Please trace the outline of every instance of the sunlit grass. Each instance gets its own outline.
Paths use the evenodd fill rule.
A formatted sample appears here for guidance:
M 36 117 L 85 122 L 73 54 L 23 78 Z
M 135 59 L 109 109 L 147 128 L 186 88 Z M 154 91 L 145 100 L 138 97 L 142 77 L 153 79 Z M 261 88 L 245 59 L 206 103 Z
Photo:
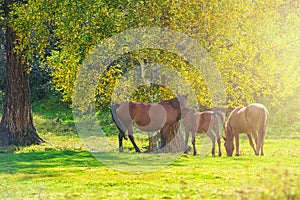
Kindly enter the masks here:
M 81 146 L 82 149 L 76 149 L 76 145 L 82 145 L 83 141 L 78 137 L 51 134 L 47 133 L 43 136 L 48 138 L 48 142 L 40 146 L 33 146 L 19 149 L 15 154 L 0 154 L 1 163 L 0 170 L 1 185 L 0 190 L 0 199 L 6 198 L 15 199 L 127 199 L 199 199 L 207 198 L 212 199 L 230 199 L 234 198 L 249 199 L 273 199 L 300 198 L 299 190 L 300 186 L 300 162 L 299 158 L 300 146 L 300 139 L 267 139 L 265 143 L 265 157 L 255 157 L 245 137 L 242 137 L 241 151 L 242 157 L 213 157 L 208 153 L 195 156 L 184 154 L 173 157 L 168 154 L 157 154 L 156 159 L 151 161 L 151 154 L 137 154 L 126 147 L 125 153 L 112 152 L 108 153 L 98 153 L 98 160 L 97 154 L 92 154 L 85 150 L 86 146 Z M 203 148 L 205 137 L 197 137 L 197 151 L 207 151 L 207 147 Z M 116 137 L 108 137 L 111 141 L 116 141 Z M 137 139 L 137 143 L 142 144 L 144 140 Z M 170 163 L 162 163 L 167 159 L 171 159 Z M 131 142 L 126 141 L 129 147 Z
M 197 145 L 198 155 L 192 157 L 191 153 L 174 155 L 170 154 L 136 154 L 129 140 L 124 141 L 125 153 L 117 153 L 118 143 L 115 130 L 105 139 L 109 141 L 112 148 L 107 152 L 99 152 L 99 147 L 103 146 L 103 138 L 93 137 L 83 139 L 78 136 L 69 114 L 70 110 L 66 107 L 60 107 L 60 113 L 53 115 L 52 106 L 40 108 L 38 104 L 34 109 L 34 121 L 40 135 L 47 143 L 27 147 L 13 148 L 9 151 L 0 151 L 0 199 L 300 199 L 300 139 L 268 137 L 265 142 L 265 157 L 259 157 L 255 156 L 249 144 L 245 135 L 241 135 L 240 157 L 226 157 L 224 148 L 222 144 L 223 157 L 211 157 L 210 150 L 210 142 L 203 134 L 197 137 Z M 142 150 L 147 151 L 142 147 L 148 145 L 147 134 L 143 133 L 136 133 L 137 143 Z M 273 134 L 270 130 L 267 134 Z

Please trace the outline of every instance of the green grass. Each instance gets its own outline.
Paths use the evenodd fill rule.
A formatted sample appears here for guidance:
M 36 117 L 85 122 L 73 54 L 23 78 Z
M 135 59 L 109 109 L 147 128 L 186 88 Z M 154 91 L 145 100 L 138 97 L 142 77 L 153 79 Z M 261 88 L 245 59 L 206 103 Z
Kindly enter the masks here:
M 274 137 L 276 132 L 272 130 L 265 142 L 265 157 L 258 157 L 254 155 L 245 135 L 241 137 L 241 157 L 211 157 L 209 152 L 210 142 L 204 135 L 197 137 L 197 148 L 199 155 L 183 154 L 174 155 L 170 154 L 137 154 L 133 152 L 132 146 L 129 140 L 124 142 L 125 153 L 117 153 L 117 144 L 116 129 L 109 125 L 104 127 L 106 132 L 109 132 L 108 137 L 104 138 L 92 137 L 84 139 L 79 138 L 76 133 L 72 118 L 72 114 L 68 106 L 50 98 L 34 104 L 33 108 L 35 125 L 40 135 L 47 142 L 41 145 L 35 145 L 28 147 L 12 148 L 13 154 L 8 151 L 0 151 L 0 199 L 300 199 L 300 137 Z M 105 144 L 103 140 L 108 141 L 112 148 L 112 152 L 102 153 L 97 152 L 97 148 Z M 137 143 L 140 147 L 147 145 L 146 134 L 135 134 Z M 104 123 L 110 118 L 108 114 L 102 113 L 101 119 L 106 118 L 100 123 Z M 86 143 L 90 145 L 92 153 L 89 152 Z M 225 152 L 222 145 L 223 155 Z
M 243 153 L 242 157 L 219 157 L 182 155 L 168 165 L 161 165 L 151 171 L 130 172 L 130 167 L 137 168 L 140 162 L 135 166 L 130 166 L 130 161 L 136 161 L 141 158 L 141 154 L 129 153 L 107 153 L 106 157 L 123 157 L 127 162 L 118 163 L 118 171 L 111 165 L 107 165 L 94 157 L 89 152 L 70 150 L 50 150 L 30 152 L 22 150 L 14 154 L 0 154 L 1 163 L 0 170 L 1 183 L 0 192 L 0 199 L 104 199 L 200 199 L 204 198 L 215 199 L 300 199 L 300 161 L 299 157 L 300 147 L 300 140 L 292 139 L 268 139 L 265 145 L 266 157 L 257 157 L 253 155 L 246 141 L 242 144 Z M 161 154 L 160 157 L 168 157 L 168 154 Z

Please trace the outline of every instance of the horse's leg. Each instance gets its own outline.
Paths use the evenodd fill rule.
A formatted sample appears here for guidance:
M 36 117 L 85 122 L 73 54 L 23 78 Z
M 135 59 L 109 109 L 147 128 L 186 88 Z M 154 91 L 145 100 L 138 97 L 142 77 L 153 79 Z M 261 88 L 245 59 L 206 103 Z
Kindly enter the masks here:
M 123 140 L 123 135 L 122 137 L 121 133 L 118 134 L 119 144 L 119 152 L 123 152 L 124 151 L 122 142 Z
M 218 144 L 219 154 L 217 155 L 221 156 L 222 155 L 221 150 L 221 141 L 219 133 L 217 135 L 217 142 Z
M 209 138 L 210 138 L 212 143 L 212 147 L 211 152 L 213 157 L 215 157 L 215 137 L 209 129 L 207 133 L 206 133 Z
M 132 125 L 129 125 L 128 130 L 128 136 L 130 140 L 133 145 L 136 152 L 141 153 L 140 149 L 139 149 L 134 140 L 133 132 L 133 128 Z
M 189 148 L 188 147 L 189 133 L 190 132 L 186 127 L 185 130 L 185 148 L 184 152 L 187 153 Z
M 261 138 L 261 156 L 264 156 L 264 142 L 266 131 L 265 127 L 262 131 Z
M 166 146 L 166 135 L 170 127 L 169 125 L 165 125 L 161 130 L 160 132 L 161 140 L 161 149 Z
M 118 138 L 119 142 L 119 152 L 124 152 L 123 143 L 123 142 L 124 137 L 127 141 L 127 138 L 125 138 L 125 134 L 127 130 L 126 131 L 127 128 L 124 130 L 120 128 L 118 128 L 119 130 Z M 127 127 L 126 125 L 125 127 Z
M 253 131 L 252 134 L 254 138 L 256 146 L 257 146 L 258 140 L 257 132 L 255 131 Z
M 235 133 L 234 136 L 235 136 L 236 148 L 236 156 L 240 156 L 239 145 L 239 133 Z
M 195 144 L 196 138 L 196 131 L 192 131 L 192 139 L 193 151 L 193 155 L 196 155 L 197 153 Z
M 256 148 L 257 146 L 256 151 L 256 155 L 259 155 L 259 151 L 261 150 L 261 154 L 263 157 L 264 153 L 263 151 L 264 137 L 264 133 L 259 133 L 258 138 L 258 142 Z
M 255 151 L 255 155 L 259 156 L 257 155 L 259 155 L 260 143 L 259 145 L 260 141 L 258 136 L 258 132 L 257 131 L 253 131 L 252 134 L 254 136 L 256 147 L 254 150 Z
M 259 156 L 259 154 L 262 142 L 260 138 L 258 138 L 258 142 L 257 142 L 255 155 Z
M 221 150 L 221 145 L 220 132 L 219 123 L 216 123 L 215 131 L 214 131 L 216 135 L 217 139 L 219 154 L 217 155 L 221 156 L 222 155 Z
M 264 144 L 264 138 L 261 145 L 261 156 L 264 156 L 264 152 L 263 148 Z
M 250 145 L 254 151 L 255 155 L 256 154 L 256 150 L 252 139 L 251 133 L 249 134 L 247 134 L 249 141 Z

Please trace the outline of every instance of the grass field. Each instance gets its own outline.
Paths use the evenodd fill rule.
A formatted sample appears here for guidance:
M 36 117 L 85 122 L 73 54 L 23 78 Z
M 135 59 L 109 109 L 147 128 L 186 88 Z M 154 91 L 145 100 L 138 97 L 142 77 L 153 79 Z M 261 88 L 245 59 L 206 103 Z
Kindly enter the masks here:
M 0 158 L 1 162 L 0 169 L 0 199 L 300 199 L 300 139 L 296 137 L 290 138 L 284 138 L 268 137 L 265 142 L 265 157 L 254 156 L 246 137 L 242 137 L 241 151 L 242 157 L 211 157 L 205 144 L 206 139 L 202 136 L 197 138 L 198 150 L 200 155 L 194 156 L 187 154 L 172 155 L 168 154 L 137 154 L 128 150 L 131 146 L 130 141 L 125 142 L 125 153 L 114 152 L 98 154 L 90 153 L 84 145 L 86 141 L 79 138 L 75 132 L 71 117 L 71 111 L 65 107 L 57 108 L 57 103 L 52 103 L 56 105 L 46 104 L 33 105 L 35 122 L 41 136 L 47 141 L 43 145 L 20 148 L 1 149 Z M 143 138 L 137 137 L 137 142 L 140 147 L 146 142 Z M 106 138 L 117 145 L 116 136 L 110 136 Z M 50 111 L 54 107 L 56 111 Z
M 130 172 L 130 159 L 139 158 L 140 154 L 126 153 L 120 156 L 128 158 L 127 163 L 123 161 L 124 171 L 119 164 L 117 171 L 113 165 L 108 166 L 95 158 L 89 152 L 72 150 L 46 150 L 33 151 L 25 148 L 14 154 L 0 154 L 1 163 L 0 170 L 1 183 L 0 192 L 0 199 L 199 199 L 203 198 L 218 199 L 300 199 L 300 161 L 299 157 L 300 147 L 300 140 L 294 139 L 286 139 L 282 140 L 268 139 L 265 145 L 266 156 L 260 157 L 253 156 L 248 144 L 243 143 L 241 148 L 250 150 L 244 152 L 242 157 L 219 157 L 182 155 L 168 165 L 163 165 L 151 171 Z M 75 148 L 76 143 L 74 137 L 72 142 L 67 144 L 70 149 Z M 62 136 L 54 136 L 60 141 L 69 140 Z M 114 153 L 116 158 L 119 153 Z M 169 155 L 160 155 L 164 157 Z

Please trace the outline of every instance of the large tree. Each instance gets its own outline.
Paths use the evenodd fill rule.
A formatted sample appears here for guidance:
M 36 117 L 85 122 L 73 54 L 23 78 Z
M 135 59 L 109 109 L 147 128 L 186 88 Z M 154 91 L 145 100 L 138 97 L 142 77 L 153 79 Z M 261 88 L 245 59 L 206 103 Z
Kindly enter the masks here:
M 17 54 L 15 50 L 17 38 L 15 31 L 11 27 L 11 10 L 15 4 L 13 0 L 5 0 L 1 3 L 3 3 L 4 18 L 7 20 L 6 33 L 7 61 L 6 71 L 7 75 L 7 83 L 5 97 L 5 101 L 3 105 L 3 111 L 1 120 L 0 125 L 0 146 L 15 145 L 24 145 L 39 144 L 44 141 L 39 137 L 35 128 L 33 122 L 30 98 L 29 77 L 29 69 L 26 64 L 27 64 L 21 54 Z
M 98 43 L 113 35 L 129 28 L 148 27 L 162 27 L 183 32 L 195 39 L 210 55 L 221 74 L 226 90 L 228 107 L 249 103 L 264 98 L 268 98 L 276 105 L 277 100 L 291 94 L 298 82 L 297 73 L 294 73 L 297 66 L 286 62 L 290 57 L 284 53 L 283 49 L 286 32 L 284 31 L 286 15 L 282 15 L 281 8 L 290 4 L 292 0 L 284 2 L 280 0 L 269 2 L 263 0 L 253 1 L 220 1 L 216 0 L 210 1 L 205 0 L 199 1 L 156 0 L 152 1 L 95 1 L 79 0 L 75 1 L 67 0 L 59 2 L 52 0 L 47 1 L 28 1 L 27 5 L 20 6 L 16 11 L 19 17 L 15 24 L 20 40 L 20 51 L 26 51 L 26 55 L 30 58 L 38 51 L 41 58 L 45 58 L 45 51 L 51 44 L 51 38 L 55 38 L 57 48 L 45 61 L 53 70 L 53 82 L 56 88 L 61 91 L 65 100 L 72 100 L 72 90 L 76 74 L 87 53 Z M 183 59 L 167 51 L 145 49 L 138 52 L 133 52 L 131 56 L 138 60 L 170 66 L 184 75 L 198 93 L 197 96 L 202 105 L 211 106 L 210 92 L 201 74 L 194 73 L 193 68 Z M 111 77 L 104 77 L 105 81 L 100 82 L 101 86 L 97 92 L 103 101 L 110 101 L 110 93 L 113 89 L 115 80 L 121 76 L 125 65 L 108 68 L 113 71 L 106 73 Z

